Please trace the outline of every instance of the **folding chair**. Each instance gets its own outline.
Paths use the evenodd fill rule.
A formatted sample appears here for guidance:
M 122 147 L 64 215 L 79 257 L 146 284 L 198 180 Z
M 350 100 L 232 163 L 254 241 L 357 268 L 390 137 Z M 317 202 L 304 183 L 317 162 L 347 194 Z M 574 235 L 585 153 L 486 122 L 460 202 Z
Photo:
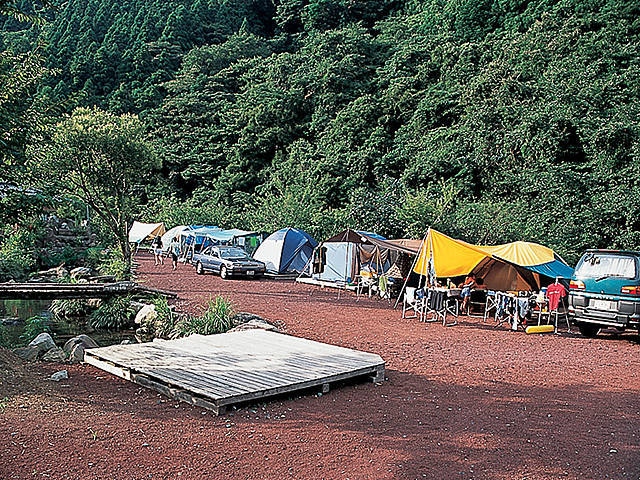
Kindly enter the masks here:
M 471 316 L 472 307 L 474 307 L 481 310 L 484 319 L 484 312 L 486 308 L 487 290 L 481 289 L 473 289 L 470 293 L 469 299 L 467 303 L 467 308 L 466 315 Z
M 378 279 L 378 284 L 377 288 L 378 290 L 378 294 L 381 299 L 386 299 L 390 304 L 391 300 L 391 292 L 389 286 L 389 278 L 385 275 L 380 275 Z
M 569 320 L 566 306 L 564 302 L 564 298 L 566 295 L 566 290 L 561 285 L 561 288 L 551 288 L 547 291 L 546 295 L 548 308 L 546 312 L 541 312 L 540 315 L 547 315 L 547 325 L 551 322 L 552 315 L 554 318 L 554 332 L 557 333 L 558 327 L 558 319 L 560 315 L 563 315 L 567 326 L 567 332 L 571 334 L 570 322 Z
M 371 276 L 359 276 L 357 281 L 356 288 L 356 292 L 358 299 L 365 291 L 370 299 L 371 295 L 372 297 L 373 292 L 377 287 L 376 279 Z
M 415 287 L 405 287 L 403 302 L 402 318 L 415 318 L 419 317 L 422 318 L 423 314 L 423 309 L 422 307 L 424 299 L 418 298 L 416 294 L 417 290 Z M 413 311 L 413 315 L 407 317 L 407 311 Z
M 446 291 L 431 288 L 426 291 L 427 294 L 424 305 L 423 321 L 431 322 L 442 319 L 443 326 L 446 325 L 446 318 L 447 310 L 446 305 L 447 295 Z
M 486 322 L 492 311 L 496 311 L 498 306 L 498 302 L 496 292 L 492 291 L 487 291 L 487 293 L 484 311 L 483 318 L 483 323 Z

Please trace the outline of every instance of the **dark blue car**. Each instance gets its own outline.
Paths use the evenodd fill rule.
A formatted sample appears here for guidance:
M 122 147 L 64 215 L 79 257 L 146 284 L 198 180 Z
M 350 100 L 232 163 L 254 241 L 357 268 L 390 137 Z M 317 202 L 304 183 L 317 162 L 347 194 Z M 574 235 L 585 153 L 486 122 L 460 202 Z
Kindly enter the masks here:
M 264 275 L 266 269 L 265 264 L 252 258 L 241 248 L 228 246 L 209 246 L 198 253 L 194 253 L 191 261 L 195 266 L 197 274 L 203 274 L 206 272 L 211 272 L 219 274 L 221 278 L 225 279 L 231 276 L 260 277 Z

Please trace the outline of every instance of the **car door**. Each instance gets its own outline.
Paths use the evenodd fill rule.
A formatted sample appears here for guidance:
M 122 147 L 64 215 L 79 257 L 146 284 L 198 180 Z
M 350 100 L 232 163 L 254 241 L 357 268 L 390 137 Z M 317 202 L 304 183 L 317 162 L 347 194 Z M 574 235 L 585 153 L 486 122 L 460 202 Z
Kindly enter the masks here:
M 220 272 L 220 267 L 222 262 L 219 251 L 217 248 L 211 248 L 211 249 L 210 253 L 208 257 L 210 262 L 210 268 L 213 272 L 218 273 Z
M 212 253 L 211 251 L 211 247 L 209 247 L 202 250 L 202 252 L 198 255 L 198 259 L 202 264 L 203 268 L 210 271 L 213 268 L 211 258 Z

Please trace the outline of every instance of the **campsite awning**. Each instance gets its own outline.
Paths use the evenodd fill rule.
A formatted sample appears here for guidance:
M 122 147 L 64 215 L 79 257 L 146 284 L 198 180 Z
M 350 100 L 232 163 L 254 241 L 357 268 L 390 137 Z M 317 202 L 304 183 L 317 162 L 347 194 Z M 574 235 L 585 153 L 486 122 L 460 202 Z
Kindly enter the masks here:
M 347 229 L 341 233 L 324 241 L 323 243 L 331 243 L 344 242 L 358 244 L 373 245 L 383 249 L 400 252 L 408 254 L 415 254 L 416 251 L 405 245 L 388 240 L 381 236 L 374 233 Z
M 151 239 L 164 234 L 166 230 L 164 224 L 165 223 L 145 223 L 134 221 L 132 226 L 129 231 L 128 238 L 130 243 L 140 243 L 147 239 Z
M 430 228 L 413 271 L 419 274 L 428 275 L 430 267 L 437 278 L 452 277 L 473 273 L 483 279 L 488 288 L 499 290 L 538 290 L 541 285 L 540 276 L 569 278 L 573 270 L 557 255 L 549 248 L 538 244 L 527 242 L 516 242 L 495 246 L 478 246 L 454 239 Z

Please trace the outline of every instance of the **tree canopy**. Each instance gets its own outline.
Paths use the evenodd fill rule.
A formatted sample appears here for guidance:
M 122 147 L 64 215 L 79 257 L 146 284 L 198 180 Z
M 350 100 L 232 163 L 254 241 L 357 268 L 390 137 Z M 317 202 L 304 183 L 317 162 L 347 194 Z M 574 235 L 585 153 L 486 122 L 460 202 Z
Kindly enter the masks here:
M 242 0 L 90 1 L 66 3 L 49 12 L 47 25 L 26 25 L 7 15 L 0 34 L 0 46 L 13 56 L 27 53 L 44 40 L 43 61 L 57 75 L 39 79 L 38 98 L 108 111 L 115 115 L 137 114 L 163 162 L 162 180 L 137 207 L 150 221 L 189 216 L 217 223 L 268 230 L 294 223 L 321 238 L 346 226 L 373 229 L 384 235 L 421 237 L 429 225 L 475 243 L 496 243 L 522 239 L 548 244 L 572 262 L 585 247 L 640 248 L 640 204 L 637 180 L 640 90 L 640 5 L 630 0 L 520 0 L 446 1 Z

